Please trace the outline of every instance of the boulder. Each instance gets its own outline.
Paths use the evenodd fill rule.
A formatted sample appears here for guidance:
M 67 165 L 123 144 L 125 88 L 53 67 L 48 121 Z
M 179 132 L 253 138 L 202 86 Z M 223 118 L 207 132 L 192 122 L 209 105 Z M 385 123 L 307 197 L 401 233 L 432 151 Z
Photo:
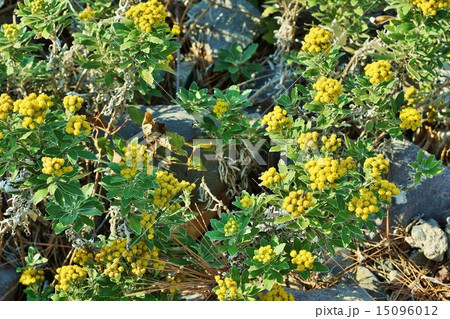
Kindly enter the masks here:
M 215 5 L 207 1 L 201 1 L 190 9 L 187 14 L 189 20 L 184 24 L 191 27 L 190 35 L 192 42 L 203 43 L 210 49 L 214 55 L 217 55 L 220 49 L 230 49 L 233 43 L 237 42 L 245 48 L 254 42 L 253 41 L 261 32 L 260 22 L 261 12 L 246 0 L 216 0 L 215 2 L 220 5 Z
M 425 266 L 429 261 L 424 255 L 422 251 L 418 250 L 414 250 L 410 255 L 409 258 L 419 266 Z
M 383 290 L 380 282 L 378 278 L 367 268 L 362 266 L 357 266 L 355 274 L 355 278 L 359 285 L 364 289 L 374 298 L 378 300 L 386 300 L 386 294 Z
M 403 191 L 401 195 L 394 197 L 394 204 L 390 210 L 390 225 L 395 226 L 406 227 L 411 221 L 415 217 L 422 214 L 424 219 L 432 218 L 441 224 L 445 224 L 446 218 L 450 216 L 450 197 L 448 192 L 448 188 L 450 184 L 450 169 L 445 169 L 441 174 L 424 180 L 418 185 L 409 190 Z M 393 140 L 391 144 L 391 153 L 386 155 L 390 160 L 390 180 L 402 189 L 413 184 L 412 177 L 415 171 L 407 164 L 417 161 L 417 154 L 421 149 L 412 143 L 407 141 Z M 425 155 L 430 157 L 430 154 Z
M 412 227 L 410 237 L 406 237 L 405 239 L 411 247 L 419 248 L 426 258 L 430 260 L 437 261 L 442 261 L 447 253 L 448 249 L 448 241 L 447 236 L 444 231 L 440 228 L 439 224 L 433 219 L 428 219 L 427 221 L 421 220 L 418 222 L 421 223 Z
M 372 301 L 373 299 L 364 289 L 355 284 L 338 284 L 326 289 L 321 289 L 306 291 L 302 291 L 289 288 L 285 288 L 286 292 L 292 293 L 296 301 Z
M 14 268 L 8 265 L 0 265 L 0 301 L 10 301 L 14 300 L 14 295 L 17 289 L 19 281 L 20 274 L 16 272 Z

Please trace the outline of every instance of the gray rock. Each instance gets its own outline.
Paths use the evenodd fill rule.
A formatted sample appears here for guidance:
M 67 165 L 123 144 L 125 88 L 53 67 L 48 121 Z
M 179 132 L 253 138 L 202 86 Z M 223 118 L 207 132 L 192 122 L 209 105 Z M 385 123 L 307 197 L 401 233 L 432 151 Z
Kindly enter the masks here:
M 426 258 L 435 261 L 442 261 L 448 249 L 448 241 L 446 235 L 437 222 L 433 219 L 429 219 L 426 221 L 420 220 L 421 224 L 416 225 L 412 227 L 411 233 L 411 237 L 406 237 L 405 239 L 411 247 L 418 248 L 421 250 Z
M 9 301 L 14 300 L 14 295 L 17 289 L 20 274 L 16 272 L 14 268 L 8 265 L 2 265 L 0 268 L 0 301 Z
M 383 290 L 380 282 L 378 278 L 367 268 L 359 265 L 356 269 L 355 278 L 356 280 L 362 288 L 366 289 L 369 294 L 376 299 L 381 300 L 386 300 L 386 294 Z
M 450 216 L 450 197 L 448 194 L 448 188 L 450 184 L 450 169 L 445 169 L 441 174 L 424 180 L 419 185 L 394 199 L 395 203 L 390 210 L 390 225 L 396 226 L 406 227 L 414 217 L 420 214 L 424 214 L 424 219 L 433 218 L 441 224 L 445 223 L 446 218 Z M 412 177 L 415 171 L 407 164 L 417 161 L 417 154 L 420 148 L 410 142 L 406 141 L 393 140 L 391 154 L 387 154 L 391 161 L 390 180 L 401 188 L 412 184 Z M 430 154 L 425 155 L 430 157 Z
M 287 288 L 285 288 L 286 292 L 293 294 L 296 301 L 372 301 L 373 299 L 364 289 L 355 284 L 339 284 L 326 289 L 322 289 L 307 291 L 303 291 Z
M 325 265 L 330 269 L 329 273 L 324 273 L 326 277 L 327 276 L 331 276 L 336 275 L 342 271 L 346 268 L 354 263 L 354 260 L 350 259 L 353 254 L 351 251 L 345 248 L 339 248 L 337 249 L 336 250 L 336 257 L 334 257 L 330 255 L 323 263 Z
M 420 250 L 415 250 L 410 254 L 409 258 L 413 261 L 419 266 L 425 266 L 429 261 Z
M 255 7 L 245 0 L 216 0 L 216 2 L 223 6 L 212 5 L 209 1 L 202 1 L 192 7 L 187 14 L 189 18 L 185 25 L 190 25 L 195 24 L 190 33 L 191 39 L 195 42 L 205 43 L 212 50 L 213 54 L 218 54 L 219 49 L 230 49 L 233 43 L 237 42 L 245 48 L 252 43 L 254 38 L 261 32 L 260 21 L 261 14 Z M 233 10 L 227 9 L 232 8 Z
M 176 133 L 183 136 L 188 141 L 198 136 L 202 132 L 194 126 L 196 122 L 194 118 L 185 111 L 184 109 L 177 105 L 161 105 L 157 106 L 141 106 L 139 111 L 152 113 L 154 122 L 163 123 L 169 131 Z M 142 130 L 141 126 L 129 121 L 125 125 L 120 131 L 120 135 L 125 139 L 130 140 L 135 137 L 142 138 Z M 119 124 L 123 122 L 123 120 L 119 122 Z

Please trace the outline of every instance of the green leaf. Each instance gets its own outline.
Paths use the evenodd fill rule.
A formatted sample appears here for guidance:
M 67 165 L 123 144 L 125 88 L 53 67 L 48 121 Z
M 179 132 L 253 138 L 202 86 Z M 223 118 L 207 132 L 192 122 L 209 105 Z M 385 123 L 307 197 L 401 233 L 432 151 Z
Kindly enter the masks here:
M 87 160 L 97 160 L 97 157 L 92 153 L 91 152 L 82 150 L 83 151 L 77 151 L 78 156 Z
M 79 187 L 76 187 L 68 183 L 60 182 L 58 183 L 59 187 L 65 192 L 70 195 L 73 195 L 84 196 L 84 195 Z
M 102 63 L 97 61 L 90 61 L 86 62 L 82 64 L 82 68 L 87 69 L 97 69 L 101 67 L 102 67 Z
M 417 172 L 414 176 L 414 183 L 416 184 L 420 182 L 421 180 L 421 176 L 423 175 L 419 172 Z
M 341 234 L 342 241 L 344 245 L 344 247 L 347 247 L 350 242 L 351 242 L 350 233 L 349 229 L 344 225 L 342 229 Z
M 54 156 L 58 156 L 57 155 L 61 154 L 61 152 L 60 148 L 56 147 L 50 147 L 45 149 L 44 148 L 43 153 L 45 155 Z
M 62 207 L 64 207 L 64 199 L 63 195 L 59 189 L 56 189 L 54 195 L 56 202 Z
M 130 228 L 138 235 L 140 235 L 142 231 L 142 227 L 141 226 L 140 221 L 138 218 L 131 214 L 129 214 L 128 219 Z
M 41 189 L 36 192 L 35 191 L 33 202 L 35 205 L 42 201 L 47 195 L 49 191 L 48 192 L 48 188 L 44 188 L 42 189 Z
M 242 62 L 245 62 L 251 58 L 252 56 L 256 51 L 258 47 L 258 44 L 254 43 L 253 43 L 244 51 L 243 55 Z
M 104 82 L 106 86 L 106 87 L 110 87 L 113 83 L 114 81 L 114 77 L 112 72 L 111 71 L 107 71 L 109 72 L 106 72 L 104 78 Z
M 300 272 L 300 276 L 301 276 L 303 280 L 307 280 L 310 276 L 310 271 L 309 269 L 305 269 L 305 270 Z
M 275 224 L 281 224 L 295 220 L 291 215 L 286 215 L 282 217 L 276 220 L 275 219 Z
M 183 151 L 183 147 L 186 143 L 185 138 L 182 136 L 176 133 L 168 132 L 165 133 L 168 135 L 170 144 L 172 148 L 172 151 L 176 154 L 182 155 L 186 155 L 188 154 L 184 149 Z
M 135 107 L 132 106 L 127 109 L 131 119 L 134 123 L 140 126 L 141 126 L 144 121 L 145 115 L 145 114 Z
M 236 255 L 238 250 L 236 246 L 234 245 L 228 247 L 228 251 L 231 257 L 235 256 Z
M 149 84 L 153 84 L 154 80 L 153 75 L 152 76 L 153 69 L 149 69 L 151 70 L 141 70 L 140 73 L 145 82 L 147 82 Z
M 205 234 L 207 236 L 212 240 L 223 240 L 228 238 L 224 235 L 224 233 L 218 230 L 213 230 L 215 231 L 210 231 Z
M 263 282 L 264 286 L 267 290 L 271 290 L 273 286 L 275 283 L 275 279 L 270 275 L 269 274 L 271 273 L 264 273 L 263 278 Z
M 283 252 L 284 248 L 286 245 L 284 242 L 283 244 L 277 245 L 274 249 L 274 251 L 276 255 L 280 255 Z
M 160 70 L 165 71 L 167 72 L 175 75 L 176 73 L 172 68 L 166 65 L 161 63 L 157 63 L 155 66 L 155 70 Z
M 85 208 L 81 208 L 78 210 L 79 214 L 86 216 L 98 216 L 102 215 L 102 212 L 96 208 L 91 207 L 87 207 Z
M 420 80 L 421 78 L 419 74 L 413 67 L 416 63 L 416 59 L 411 59 L 406 66 L 407 71 L 417 80 Z
M 63 215 L 59 220 L 62 225 L 66 226 L 70 225 L 74 220 L 75 222 L 76 216 L 77 218 L 77 213 L 71 214 L 72 213 L 67 213 Z

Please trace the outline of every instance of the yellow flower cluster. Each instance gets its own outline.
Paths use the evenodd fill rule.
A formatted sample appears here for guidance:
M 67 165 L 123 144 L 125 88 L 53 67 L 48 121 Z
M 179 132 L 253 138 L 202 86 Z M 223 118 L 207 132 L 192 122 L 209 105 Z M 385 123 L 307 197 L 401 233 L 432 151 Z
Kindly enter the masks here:
M 350 156 L 349 156 L 344 159 L 341 158 L 339 161 L 339 166 L 340 164 L 341 169 L 343 169 L 347 171 L 356 169 L 356 164 L 354 159 Z
M 71 287 L 82 281 L 87 277 L 87 273 L 85 269 L 77 265 L 68 265 L 59 268 L 56 270 L 57 274 L 54 278 L 59 282 L 55 286 L 56 291 L 67 291 Z
M 299 190 L 295 191 L 291 191 L 287 197 L 285 197 L 282 206 L 286 211 L 290 213 L 294 216 L 303 215 L 305 214 L 308 208 L 314 206 L 314 204 L 312 201 L 312 194 L 310 193 L 303 192 L 303 190 Z
M 317 147 L 317 143 L 319 135 L 319 133 L 317 132 L 310 132 L 306 133 L 302 133 L 297 140 L 297 142 L 302 150 L 312 149 L 316 149 Z
M 281 174 L 277 172 L 275 167 L 272 167 L 265 171 L 260 178 L 262 180 L 261 185 L 265 186 L 266 187 L 274 183 L 280 182 L 282 180 L 286 177 L 286 174 L 282 173 Z
M 379 209 L 377 205 L 377 199 L 374 193 L 368 189 L 364 188 L 359 190 L 359 197 L 353 197 L 350 202 L 348 208 L 350 212 L 355 212 L 357 217 L 359 217 L 364 220 L 368 219 L 370 213 L 376 213 Z
M 80 135 L 81 132 L 83 132 L 85 136 L 89 135 L 91 129 L 89 124 L 86 120 L 86 116 L 84 115 L 75 115 L 70 118 L 66 125 L 66 133 L 75 135 L 76 136 Z
M 321 151 L 324 152 L 325 151 L 329 151 L 333 152 L 337 150 L 342 144 L 342 140 L 339 138 L 337 138 L 337 135 L 333 133 L 333 134 L 330 135 L 330 137 L 324 136 L 322 136 L 321 140 L 324 145 L 321 147 Z
M 313 256 L 311 252 L 310 252 L 303 249 L 298 252 L 294 250 L 293 250 L 289 253 L 292 258 L 291 262 L 297 265 L 297 270 L 302 271 L 306 269 L 310 269 L 311 270 L 316 257 Z
M 319 27 L 312 27 L 309 32 L 305 37 L 305 41 L 304 41 L 302 46 L 302 50 L 311 53 L 318 53 L 327 50 L 331 45 L 331 41 L 333 37 L 332 33 L 326 30 Z
M 393 74 L 391 70 L 391 66 L 389 62 L 384 60 L 380 60 L 369 64 L 364 68 L 366 76 L 370 77 L 370 82 L 373 83 L 379 83 L 385 81 L 389 81 L 393 76 Z
M 2 132 L 0 132 L 0 140 L 4 138 L 2 137 L 4 137 Z M 0 150 L 1 150 L 1 149 L 0 148 Z
M 247 196 L 244 196 L 241 200 L 242 207 L 244 207 L 244 208 L 253 206 L 254 203 L 249 196 L 245 195 Z
M 219 98 L 213 108 L 213 113 L 214 113 L 219 117 L 228 110 L 229 102 Z
M 399 117 L 402 121 L 401 125 L 399 126 L 403 129 L 410 129 L 414 131 L 419 127 L 422 126 L 421 120 L 422 116 L 415 108 L 411 107 L 406 107 L 400 111 L 400 113 Z
M 144 2 L 133 6 L 125 13 L 125 17 L 134 21 L 135 24 L 139 26 L 142 30 L 146 32 L 150 32 L 152 25 L 158 24 L 162 24 L 167 16 L 167 14 L 164 10 L 163 4 L 157 0 L 149 0 L 148 2 Z
M 239 299 L 243 297 L 240 293 L 236 293 L 237 291 L 237 283 L 232 279 L 228 277 L 224 278 L 224 280 L 221 279 L 220 276 L 215 276 L 215 279 L 218 285 L 217 289 L 215 291 L 216 295 L 217 295 L 219 300 L 222 301 L 230 301 L 236 298 Z
M 159 260 L 159 248 L 154 247 L 152 252 L 147 247 L 143 240 L 132 247 L 127 251 L 126 246 L 126 238 L 122 238 L 113 241 L 106 245 L 102 246 L 100 252 L 95 255 L 95 261 L 105 263 L 105 274 L 111 278 L 119 279 L 122 273 L 127 271 L 131 268 L 131 273 L 137 276 L 145 274 L 148 268 L 152 266 L 152 269 L 163 269 L 165 263 Z
M 317 93 L 314 98 L 315 102 L 328 103 L 332 101 L 336 103 L 339 95 L 343 94 L 341 83 L 334 79 L 322 76 L 318 81 L 313 84 L 313 88 L 317 91 Z
M 88 250 L 82 249 L 78 249 L 75 254 L 74 259 L 73 257 L 73 262 L 83 266 L 87 263 L 91 262 L 92 261 L 94 257 L 93 253 L 86 251 Z
M 83 98 L 76 95 L 67 95 L 69 96 L 65 96 L 63 100 L 63 104 L 64 108 L 70 112 L 70 113 L 74 113 L 80 109 L 81 109 L 83 101 L 85 100 Z
M 89 7 L 86 7 L 85 9 L 78 14 L 78 18 L 82 20 L 89 20 L 93 19 L 95 13 L 94 10 Z
M 47 95 L 43 93 L 38 96 L 35 93 L 31 93 L 30 95 L 23 99 L 16 100 L 14 103 L 13 111 L 25 116 L 22 122 L 22 127 L 25 128 L 35 129 L 36 125 L 34 124 L 40 124 L 44 122 L 45 116 L 43 112 L 53 106 L 53 102 L 51 100 Z
M 269 245 L 263 246 L 262 246 L 259 248 L 257 254 L 252 258 L 260 262 L 265 264 L 269 263 L 272 259 L 274 259 L 276 255 L 273 249 L 270 244 Z
M 174 205 L 170 206 L 169 200 L 175 195 L 186 188 L 190 192 L 195 188 L 195 184 L 193 182 L 192 184 L 184 180 L 180 182 L 173 174 L 167 171 L 161 170 L 156 173 L 156 181 L 161 188 L 155 189 L 154 204 L 162 208 L 168 208 L 168 214 L 181 207 L 178 203 Z
M 33 0 L 29 5 L 29 6 L 31 9 L 31 13 L 34 14 L 44 9 L 45 6 L 44 1 L 45 0 Z
M 308 171 L 310 175 L 310 181 L 313 181 L 310 185 L 311 189 L 315 190 L 316 188 L 320 190 L 324 189 L 326 185 L 325 183 L 328 182 L 332 184 L 339 178 L 345 175 L 347 171 L 345 168 L 340 166 L 338 161 L 328 157 L 323 158 L 319 158 L 318 160 L 314 160 L 308 161 L 305 165 L 305 167 Z
M 4 34 L 5 38 L 11 41 L 16 39 L 18 37 L 19 33 L 19 26 L 16 24 L 3 24 Z
M 385 158 L 383 154 L 379 154 L 375 157 L 367 158 L 364 163 L 364 167 L 370 169 L 371 171 L 371 177 L 375 179 L 380 178 L 383 173 L 387 173 L 389 170 L 389 161 Z
M 177 25 L 173 25 L 172 30 L 171 28 L 171 32 L 173 35 L 177 35 L 180 34 L 180 30 L 181 31 L 179 26 Z
M 152 239 L 154 238 L 154 229 L 153 225 L 155 224 L 156 220 L 156 214 L 149 214 L 145 212 L 143 212 L 142 215 L 142 221 L 141 219 L 140 224 L 146 231 L 148 230 L 147 238 L 151 240 Z
M 409 105 L 416 106 L 416 96 L 418 91 L 417 90 L 414 86 L 409 86 L 405 91 L 405 92 L 404 96 L 408 103 L 407 104 Z
M 35 283 L 44 280 L 44 271 L 42 270 L 38 270 L 34 267 L 30 267 L 23 272 L 20 277 L 19 282 L 24 285 L 27 286 Z
M 262 293 L 258 293 L 258 296 L 260 300 L 265 301 L 293 301 L 295 300 L 293 294 L 289 293 L 289 294 L 285 291 L 283 287 L 276 283 L 275 283 L 271 290 L 267 292 L 266 296 Z
M 122 151 L 125 153 L 125 158 L 118 164 L 122 167 L 121 173 L 125 178 L 129 178 L 134 177 L 137 173 L 138 169 L 145 170 L 148 175 L 152 172 L 148 171 L 152 168 L 147 162 L 147 145 L 140 145 L 136 142 L 138 141 L 134 141 L 126 147 L 123 147 Z
M 230 218 L 227 222 L 224 227 L 225 236 L 230 236 L 240 230 L 240 226 L 237 223 L 234 218 Z
M 446 0 L 411 0 L 412 3 L 416 6 L 421 9 L 424 15 L 436 15 L 436 10 L 441 9 L 445 9 L 450 8 L 450 1 Z
M 371 191 L 379 194 L 380 198 L 385 201 L 391 202 L 391 196 L 394 195 L 399 195 L 400 191 L 395 184 L 383 179 L 379 178 L 375 181 L 375 184 L 370 187 Z
M 65 160 L 61 158 L 60 158 L 43 157 L 42 160 L 43 164 L 42 173 L 50 175 L 50 174 L 54 174 L 59 177 L 60 176 L 66 173 L 69 173 L 73 171 L 73 167 L 71 166 L 64 166 L 65 162 Z
M 263 117 L 262 122 L 263 125 L 269 125 L 266 129 L 268 132 L 273 131 L 281 132 L 284 127 L 286 128 L 290 128 L 292 124 L 292 120 L 286 117 L 287 113 L 287 111 L 282 109 L 277 104 L 272 112 L 270 112 Z
M 10 111 L 13 110 L 13 101 L 11 97 L 8 94 L 4 93 L 0 95 L 0 120 L 6 120 Z

